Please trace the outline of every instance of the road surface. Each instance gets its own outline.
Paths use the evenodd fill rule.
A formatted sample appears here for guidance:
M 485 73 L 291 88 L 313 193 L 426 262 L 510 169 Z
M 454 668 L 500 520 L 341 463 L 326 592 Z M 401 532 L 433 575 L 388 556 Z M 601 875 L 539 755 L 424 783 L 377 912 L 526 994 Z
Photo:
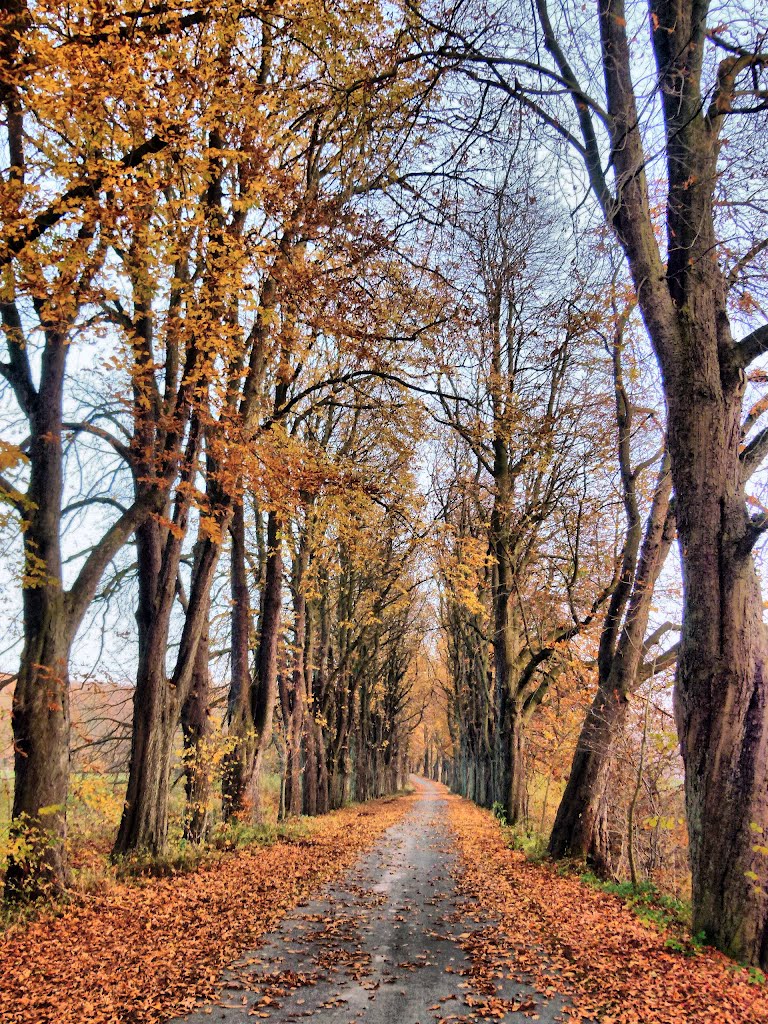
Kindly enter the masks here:
M 415 780 L 417 796 L 403 821 L 390 829 L 348 875 L 326 887 L 318 898 L 293 910 L 261 944 L 234 964 L 224 978 L 220 999 L 173 1024 L 252 1024 L 259 1019 L 281 1024 L 313 1020 L 319 1024 L 431 1024 L 492 1019 L 517 1024 L 537 1020 L 543 1024 L 562 1020 L 563 1003 L 556 997 L 548 1001 L 516 973 L 513 961 L 500 966 L 497 950 L 491 970 L 481 970 L 462 947 L 472 948 L 474 936 L 493 934 L 494 922 L 460 896 L 456 879 L 459 870 L 446 813 L 446 789 L 424 780 Z M 499 935 L 503 958 L 505 944 Z

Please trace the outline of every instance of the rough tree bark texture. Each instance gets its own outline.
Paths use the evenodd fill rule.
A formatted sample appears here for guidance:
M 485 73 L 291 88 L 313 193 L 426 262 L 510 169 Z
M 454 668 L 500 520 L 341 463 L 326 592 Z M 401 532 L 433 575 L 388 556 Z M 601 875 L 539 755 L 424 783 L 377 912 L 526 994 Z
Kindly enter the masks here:
M 189 842 L 200 843 L 205 840 L 210 826 L 211 808 L 211 751 L 209 747 L 212 733 L 210 706 L 209 634 L 209 609 L 207 606 L 197 651 L 191 689 L 181 709 L 181 721 L 184 744 L 185 783 L 186 803 L 184 826 L 184 836 Z
M 35 849 L 26 861 L 11 859 L 6 879 L 6 892 L 10 896 L 28 884 L 59 889 L 65 884 L 64 849 L 69 763 L 69 695 L 68 666 L 72 635 L 66 597 L 62 589 L 60 536 L 62 489 L 62 394 L 67 342 L 62 336 L 55 345 L 50 344 L 39 395 L 30 396 L 29 420 L 31 425 L 29 507 L 25 514 L 24 548 L 28 583 L 23 592 L 24 642 L 12 706 L 15 775 L 13 819 L 20 834 L 28 834 Z
M 135 689 L 129 777 L 124 808 L 114 852 L 120 855 L 142 847 L 157 853 L 164 845 L 167 829 L 167 803 L 162 791 L 168 785 L 174 735 L 178 722 L 179 707 L 175 695 L 170 691 L 166 675 L 166 662 L 169 624 L 175 594 L 181 548 L 155 518 L 145 522 L 136 534 L 138 581 L 138 598 L 136 614 L 138 629 L 139 659 Z
M 113 853 L 116 857 L 142 850 L 155 854 L 163 851 L 167 838 L 169 789 L 175 735 L 180 721 L 181 709 L 189 694 L 193 683 L 199 643 L 205 626 L 211 585 L 221 546 L 220 542 L 209 537 L 199 541 L 186 612 L 175 667 L 170 678 L 166 672 L 169 624 L 177 583 L 181 541 L 164 528 L 160 537 L 153 531 L 160 526 L 155 520 L 149 520 L 137 538 L 140 584 L 139 639 L 139 663 L 134 701 L 133 729 L 128 782 L 123 813 Z M 158 576 L 152 574 L 160 550 L 162 554 L 161 570 Z M 229 526 L 226 521 L 220 525 L 222 534 Z
M 298 550 L 294 561 L 291 585 L 294 611 L 294 642 L 293 663 L 290 683 L 286 680 L 283 713 L 285 721 L 287 748 L 287 776 L 286 813 L 295 816 L 302 814 L 303 800 L 303 783 L 302 762 L 307 696 L 305 688 L 306 680 L 307 600 L 304 592 L 305 578 L 310 559 L 309 525 L 303 524 Z
M 253 691 L 253 718 L 255 734 L 257 739 L 252 776 L 250 781 L 252 805 L 257 816 L 261 814 L 260 801 L 260 779 L 265 754 L 272 737 L 272 723 L 277 694 L 278 672 L 278 649 L 282 595 L 283 569 L 281 522 L 276 512 L 269 512 L 267 526 L 267 548 L 264 593 L 255 684 Z

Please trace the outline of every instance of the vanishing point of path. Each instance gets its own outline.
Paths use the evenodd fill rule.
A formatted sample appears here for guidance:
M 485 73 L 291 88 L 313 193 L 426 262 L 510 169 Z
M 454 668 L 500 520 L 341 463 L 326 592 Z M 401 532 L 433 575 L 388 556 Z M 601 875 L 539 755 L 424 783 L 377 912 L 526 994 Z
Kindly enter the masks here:
M 176 1024 L 250 1024 L 259 1018 L 281 1024 L 312 1019 L 323 1024 L 431 1024 L 477 1020 L 473 1007 L 478 1004 L 471 960 L 461 947 L 474 932 L 494 926 L 481 909 L 459 896 L 455 876 L 460 867 L 453 852 L 444 787 L 416 779 L 417 798 L 404 819 L 385 833 L 378 843 L 346 876 L 329 885 L 316 899 L 292 910 L 276 930 L 265 936 L 260 945 L 233 964 L 225 977 L 219 1000 L 180 1020 Z M 548 1000 L 518 978 L 512 962 L 492 983 L 505 1009 L 494 1014 L 496 1020 L 520 1024 L 535 1019 L 545 1024 L 561 1020 L 562 1001 Z

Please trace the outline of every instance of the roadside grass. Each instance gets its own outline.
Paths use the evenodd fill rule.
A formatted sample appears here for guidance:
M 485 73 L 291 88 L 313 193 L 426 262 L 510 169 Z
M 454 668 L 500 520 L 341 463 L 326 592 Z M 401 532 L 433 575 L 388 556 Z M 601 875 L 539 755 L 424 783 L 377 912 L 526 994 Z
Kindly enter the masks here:
M 581 882 L 590 887 L 619 898 L 645 923 L 668 935 L 664 945 L 673 951 L 688 955 L 696 955 L 706 944 L 704 933 L 693 934 L 691 926 L 691 907 L 689 902 L 674 897 L 661 891 L 653 882 L 643 881 L 634 887 L 631 881 L 606 881 L 590 872 L 583 872 L 579 877 Z
M 165 851 L 158 855 L 142 854 L 112 861 L 110 854 L 119 824 L 127 779 L 125 773 L 72 772 L 67 810 L 68 826 L 67 851 L 69 875 L 67 892 L 58 900 L 44 897 L 34 901 L 9 905 L 0 900 L 0 931 L 31 922 L 43 912 L 57 916 L 78 896 L 106 891 L 122 881 L 169 877 L 194 871 L 215 861 L 226 853 L 254 846 L 268 847 L 277 842 L 299 842 L 309 834 L 306 820 L 299 818 L 278 822 L 280 779 L 276 773 L 265 773 L 261 794 L 264 822 L 259 824 L 236 820 L 226 823 L 221 820 L 218 805 L 211 807 L 212 824 L 209 839 L 205 844 L 188 843 L 183 834 L 185 796 L 180 771 L 175 771 L 170 797 L 168 843 Z M 0 773 L 0 889 L 13 843 L 10 834 L 13 776 L 9 770 Z
M 666 893 L 653 882 L 646 880 L 634 886 L 631 881 L 605 880 L 591 872 L 583 870 L 584 865 L 565 862 L 558 866 L 558 874 L 564 875 L 577 874 L 582 884 L 618 898 L 646 924 L 665 934 L 665 946 L 670 950 L 689 956 L 696 955 L 706 945 L 704 933 L 692 933 L 691 903 Z M 549 837 L 537 829 L 531 820 L 512 826 L 507 825 L 503 804 L 496 803 L 492 809 L 505 843 L 509 848 L 522 852 L 528 861 L 540 864 L 548 859 L 547 846 Z M 761 983 L 761 971 L 752 971 L 754 983 Z

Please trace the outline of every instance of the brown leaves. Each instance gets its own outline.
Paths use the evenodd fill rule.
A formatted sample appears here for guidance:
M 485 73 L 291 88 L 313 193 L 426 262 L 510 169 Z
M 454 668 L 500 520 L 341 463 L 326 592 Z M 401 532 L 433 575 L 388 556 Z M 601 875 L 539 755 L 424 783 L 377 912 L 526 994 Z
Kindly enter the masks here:
M 480 973 L 503 969 L 505 948 L 519 974 L 533 977 L 540 993 L 561 992 L 573 1001 L 565 1012 L 572 1020 L 598 1020 L 605 1024 L 762 1024 L 768 1021 L 768 994 L 748 982 L 746 973 L 721 954 L 709 948 L 690 958 L 665 948 L 665 936 L 640 922 L 620 900 L 582 885 L 576 878 L 560 877 L 552 867 L 532 865 L 522 855 L 507 848 L 491 815 L 466 801 L 452 797 L 449 807 L 464 868 L 459 883 L 501 926 L 466 945 Z M 520 1011 L 528 1014 L 534 1007 L 519 1006 Z
M 7 932 L 0 948 L 3 970 L 0 979 L 0 1024 L 145 1024 L 162 1021 L 189 1010 L 199 1001 L 215 997 L 220 972 L 294 907 L 347 867 L 404 813 L 410 801 L 404 798 L 377 802 L 375 816 L 361 816 L 354 807 L 311 821 L 312 844 L 278 843 L 225 856 L 186 876 L 122 885 L 83 899 L 57 917 L 43 917 L 27 928 Z

